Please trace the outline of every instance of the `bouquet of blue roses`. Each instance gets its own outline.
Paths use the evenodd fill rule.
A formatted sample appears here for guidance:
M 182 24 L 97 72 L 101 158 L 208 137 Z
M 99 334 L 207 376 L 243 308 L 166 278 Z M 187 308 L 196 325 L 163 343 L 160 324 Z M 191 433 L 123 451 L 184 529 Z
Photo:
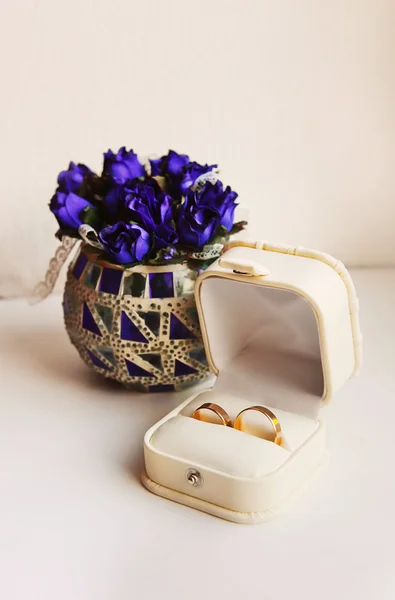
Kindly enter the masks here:
M 124 146 L 115 154 L 110 150 L 104 154 L 103 174 L 97 175 L 84 165 L 71 162 L 68 169 L 58 175 L 58 187 L 50 203 L 50 210 L 54 213 L 60 228 L 57 235 L 60 239 L 66 236 L 82 239 L 100 249 L 107 260 L 120 265 L 131 266 L 138 264 L 164 264 L 183 260 L 204 254 L 206 248 L 227 242 L 229 236 L 245 228 L 246 222 L 234 223 L 237 194 L 219 180 L 217 165 L 202 165 L 190 160 L 188 156 L 171 151 L 160 158 L 140 160 L 133 150 L 127 151 Z

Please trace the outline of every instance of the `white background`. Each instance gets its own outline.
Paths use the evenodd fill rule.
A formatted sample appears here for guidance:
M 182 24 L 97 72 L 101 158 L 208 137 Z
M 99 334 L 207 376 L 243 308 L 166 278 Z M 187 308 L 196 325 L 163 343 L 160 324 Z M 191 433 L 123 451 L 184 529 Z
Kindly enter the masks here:
M 351 265 L 390 265 L 395 263 L 395 54 L 394 50 L 395 2 L 391 0 L 171 0 L 5 0 L 0 3 L 0 253 L 0 296 L 26 294 L 41 276 L 54 249 L 56 224 L 47 207 L 59 172 L 72 158 L 100 170 L 102 151 L 126 145 L 143 154 L 177 149 L 202 162 L 219 162 L 226 182 L 232 185 L 251 212 L 251 236 L 326 250 Z M 366 361 L 360 377 L 343 389 L 325 412 L 331 461 L 326 470 L 284 515 L 267 524 L 248 527 L 234 525 L 150 495 L 140 484 L 143 433 L 186 395 L 138 396 L 104 385 L 90 374 L 65 336 L 59 296 L 31 309 L 24 300 L 0 302 L 0 597 L 6 600 L 116 600 L 258 598 L 264 600 L 374 600 L 392 597 L 395 585 L 394 526 L 395 484 L 393 473 L 394 439 L 394 270 L 353 271 L 360 301 Z
M 395 258 L 395 187 L 394 172 L 395 150 L 395 2 L 391 0 L 199 0 L 154 0 L 6 0 L 0 4 L 0 50 L 1 72 L 0 115 L 1 212 L 0 227 L 0 295 L 25 294 L 41 276 L 54 249 L 56 223 L 46 207 L 55 187 L 57 173 L 72 159 L 88 163 L 94 169 L 100 169 L 102 152 L 125 144 L 142 154 L 166 152 L 169 147 L 189 154 L 198 161 L 220 163 L 225 181 L 233 186 L 251 213 L 251 236 L 327 250 L 350 265 L 394 264 Z

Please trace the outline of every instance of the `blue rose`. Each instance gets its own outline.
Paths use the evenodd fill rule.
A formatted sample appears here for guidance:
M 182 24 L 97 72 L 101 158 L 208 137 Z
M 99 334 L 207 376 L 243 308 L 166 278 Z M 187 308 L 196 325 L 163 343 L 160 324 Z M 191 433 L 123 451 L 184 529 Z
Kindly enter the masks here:
M 162 157 L 158 159 L 154 159 L 150 160 L 151 166 L 151 176 L 165 175 L 169 175 L 173 177 L 178 177 L 182 170 L 190 161 L 188 155 L 179 154 L 174 151 L 170 150 L 167 155 Z
M 220 225 L 225 228 L 228 232 L 232 229 L 234 221 L 234 213 L 237 205 L 235 201 L 238 196 L 236 192 L 232 191 L 229 186 L 224 189 L 221 180 L 214 183 L 206 182 L 200 191 L 188 191 L 187 198 L 190 202 L 192 201 L 198 206 L 202 208 L 205 207 L 214 209 L 220 214 Z
M 50 208 L 57 220 L 61 229 L 72 230 L 77 231 L 80 225 L 84 223 L 82 212 L 89 207 L 93 209 L 93 205 L 87 200 L 72 192 L 64 192 L 57 190 L 50 203 Z
M 127 264 L 140 263 L 150 250 L 151 245 L 150 236 L 148 232 L 137 224 L 127 224 L 123 222 L 119 222 L 114 225 L 109 226 L 103 229 L 99 234 L 99 238 L 104 248 L 107 253 L 115 263 L 124 265 Z
M 88 175 L 93 175 L 92 171 L 86 166 L 82 164 L 75 164 L 74 162 L 70 162 L 68 170 L 65 170 L 59 173 L 57 182 L 58 181 L 59 189 L 63 192 L 78 192 L 81 185 L 84 179 Z
M 182 176 L 177 183 L 178 183 L 180 190 L 181 194 L 185 195 L 187 191 L 191 188 L 195 187 L 198 183 L 199 179 L 203 180 L 205 175 L 211 174 L 216 169 L 218 165 L 201 165 L 196 162 L 191 162 L 183 169 Z
M 107 174 L 113 178 L 117 182 L 122 184 L 128 180 L 140 177 L 145 175 L 145 169 L 138 159 L 137 154 L 134 153 L 133 150 L 127 151 L 125 147 L 121 147 L 115 155 L 111 150 L 104 154 L 104 159 L 103 174 Z
M 191 161 L 187 155 L 179 154 L 170 150 L 167 155 L 159 159 L 150 160 L 151 166 L 151 170 L 152 176 L 167 176 L 169 183 L 169 191 L 174 198 L 178 200 L 185 195 L 188 190 L 196 185 L 198 179 L 212 172 L 218 165 L 200 165 L 199 163 Z
M 197 205 L 192 194 L 179 209 L 177 217 L 177 230 L 179 237 L 179 243 L 191 247 L 200 248 L 207 244 L 215 234 L 220 222 L 220 215 L 215 209 L 207 207 L 201 207 Z
M 178 242 L 178 236 L 173 226 L 174 218 L 174 201 L 169 195 L 161 191 L 160 187 L 154 179 L 147 178 L 144 182 L 136 180 L 127 186 L 125 199 L 127 208 L 130 212 L 130 218 L 143 226 L 146 230 L 154 235 L 154 241 L 155 249 L 161 249 Z
M 113 181 L 107 192 L 104 196 L 102 202 L 103 209 L 105 218 L 108 222 L 117 222 L 123 214 L 125 205 L 125 195 L 126 193 L 125 186 L 117 183 Z

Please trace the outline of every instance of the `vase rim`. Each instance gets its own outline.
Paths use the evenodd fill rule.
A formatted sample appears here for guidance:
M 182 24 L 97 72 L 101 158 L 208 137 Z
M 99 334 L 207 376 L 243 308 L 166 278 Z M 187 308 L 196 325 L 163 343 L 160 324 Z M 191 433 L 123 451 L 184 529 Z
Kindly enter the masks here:
M 172 272 L 189 269 L 186 259 L 179 263 L 156 265 L 141 265 L 143 264 L 127 267 L 111 262 L 99 257 L 100 253 L 97 249 L 87 244 L 81 244 L 80 252 L 86 257 L 89 262 L 108 268 L 119 270 L 124 272 L 139 273 L 145 273 Z

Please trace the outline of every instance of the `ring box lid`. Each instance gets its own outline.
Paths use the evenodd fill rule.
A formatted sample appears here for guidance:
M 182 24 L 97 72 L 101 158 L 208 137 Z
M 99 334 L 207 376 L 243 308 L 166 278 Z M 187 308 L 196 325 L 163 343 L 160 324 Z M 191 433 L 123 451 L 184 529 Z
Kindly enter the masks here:
M 252 398 L 258 403 L 280 408 L 316 417 L 322 402 L 327 403 L 332 396 L 351 376 L 355 375 L 361 365 L 361 338 L 358 316 L 358 302 L 351 278 L 343 264 L 327 254 L 299 247 L 280 246 L 265 242 L 235 242 L 227 246 L 221 257 L 199 276 L 195 290 L 196 299 L 207 357 L 211 370 L 218 376 L 215 386 L 216 390 Z

